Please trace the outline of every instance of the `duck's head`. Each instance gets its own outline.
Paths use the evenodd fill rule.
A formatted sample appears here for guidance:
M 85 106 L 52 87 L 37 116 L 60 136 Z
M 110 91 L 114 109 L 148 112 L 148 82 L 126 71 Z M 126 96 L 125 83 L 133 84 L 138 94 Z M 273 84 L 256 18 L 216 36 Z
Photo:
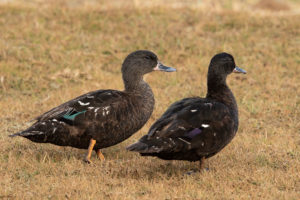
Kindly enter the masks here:
M 228 75 L 233 72 L 236 73 L 241 73 L 246 74 L 246 71 L 236 66 L 233 56 L 227 53 L 223 52 L 223 53 L 216 54 L 211 60 L 209 68 L 209 74 L 216 76 L 222 77 L 226 77 Z
M 147 50 L 139 50 L 134 52 L 133 52 L 126 57 L 124 61 L 122 66 L 122 70 L 123 76 L 126 75 L 132 77 L 137 78 L 137 76 L 142 76 L 153 71 L 159 71 L 172 72 L 176 71 L 176 69 L 171 67 L 164 66 L 158 59 L 156 55 L 152 52 Z

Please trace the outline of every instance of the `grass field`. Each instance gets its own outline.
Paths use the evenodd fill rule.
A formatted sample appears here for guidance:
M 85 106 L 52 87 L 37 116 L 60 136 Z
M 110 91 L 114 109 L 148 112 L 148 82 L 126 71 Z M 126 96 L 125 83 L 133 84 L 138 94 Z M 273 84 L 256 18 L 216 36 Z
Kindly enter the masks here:
M 245 5 L 238 1 L 228 1 L 212 5 L 204 1 L 190 1 L 191 6 L 170 1 L 169 4 L 142 4 L 142 1 L 125 1 L 123 7 L 118 4 L 90 1 L 84 4 L 74 0 L 68 3 L 53 0 L 47 3 L 40 1 L 23 2 L 7 1 L 0 3 L 0 199 L 296 199 L 300 199 L 300 28 L 299 1 L 289 1 L 287 5 L 276 4 L 275 8 L 252 1 Z M 121 64 L 126 55 L 137 49 L 148 49 L 155 52 L 163 63 L 177 68 L 178 73 L 151 73 L 145 78 L 152 87 L 156 100 L 155 111 L 146 125 L 132 137 L 120 144 L 104 150 L 105 162 L 98 161 L 93 153 L 94 166 L 81 162 L 85 151 L 67 147 L 60 147 L 49 144 L 36 144 L 22 138 L 10 139 L 8 135 L 27 127 L 30 120 L 51 108 L 88 91 L 107 88 L 123 90 L 120 69 Z M 199 95 L 204 96 L 206 92 L 206 74 L 210 58 L 215 54 L 223 51 L 229 52 L 235 57 L 237 65 L 248 71 L 247 75 L 230 75 L 228 82 L 237 99 L 240 115 L 240 126 L 237 136 L 223 151 L 205 162 L 210 171 L 189 176 L 183 174 L 199 164 L 180 161 L 165 161 L 154 158 L 143 158 L 134 153 L 126 152 L 125 147 L 140 138 L 171 103 L 184 97 Z

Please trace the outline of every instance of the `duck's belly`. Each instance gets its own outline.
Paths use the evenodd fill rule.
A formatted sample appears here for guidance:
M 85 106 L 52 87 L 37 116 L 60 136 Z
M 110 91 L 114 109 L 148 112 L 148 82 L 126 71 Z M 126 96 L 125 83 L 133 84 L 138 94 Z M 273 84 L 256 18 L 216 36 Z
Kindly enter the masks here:
M 94 133 L 92 137 L 96 140 L 96 143 L 95 148 L 104 148 L 115 145 L 127 139 L 135 133 L 142 128 L 147 121 L 148 119 L 147 120 L 139 121 L 139 123 L 135 122 L 136 123 L 120 123 L 120 125 L 109 128 L 104 132 L 98 132 Z
M 191 151 L 187 152 L 183 152 L 171 153 L 167 153 L 157 154 L 156 156 L 162 159 L 167 160 L 180 160 L 193 161 L 197 161 L 201 160 L 201 157 L 203 156 L 199 156 L 195 151 Z M 146 156 L 148 155 L 143 155 L 142 153 L 142 156 Z

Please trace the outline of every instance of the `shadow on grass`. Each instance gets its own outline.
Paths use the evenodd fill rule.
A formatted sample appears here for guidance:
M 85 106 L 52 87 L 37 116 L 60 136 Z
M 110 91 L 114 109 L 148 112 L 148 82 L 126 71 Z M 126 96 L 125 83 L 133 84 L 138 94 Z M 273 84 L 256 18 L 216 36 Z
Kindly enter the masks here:
M 99 170 L 105 177 L 130 179 L 141 180 L 139 179 L 148 180 L 159 180 L 177 177 L 184 177 L 186 173 L 192 170 L 198 171 L 199 167 L 199 162 L 177 161 L 165 161 L 157 158 L 149 157 L 142 157 L 137 154 L 126 151 L 124 147 L 116 146 L 102 150 L 107 160 L 103 161 L 103 162 L 97 159 L 94 152 L 91 159 L 94 164 L 85 164 L 82 160 L 86 150 L 80 150 L 70 147 L 61 147 L 50 144 L 39 144 L 28 141 L 18 141 L 6 148 L 6 152 L 11 152 L 11 156 L 18 158 L 23 158 L 26 160 L 31 160 L 31 164 L 35 165 L 39 163 L 44 163 L 64 165 L 67 163 L 72 166 L 73 165 L 84 170 L 80 173 L 99 173 Z M 66 172 L 72 168 L 66 168 Z M 202 173 L 194 173 L 196 175 Z

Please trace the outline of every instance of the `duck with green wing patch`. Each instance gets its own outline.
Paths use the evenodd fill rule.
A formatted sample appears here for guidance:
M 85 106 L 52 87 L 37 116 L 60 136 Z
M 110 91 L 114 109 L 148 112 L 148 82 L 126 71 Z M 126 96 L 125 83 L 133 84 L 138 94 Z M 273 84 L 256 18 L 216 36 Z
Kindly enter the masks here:
M 99 150 L 122 142 L 143 127 L 150 117 L 153 111 L 155 101 L 154 96 L 150 87 L 143 79 L 143 75 L 155 71 L 164 71 L 168 72 L 177 71 L 173 68 L 164 66 L 158 59 L 154 53 L 146 50 L 139 50 L 128 55 L 124 61 L 122 67 L 122 74 L 125 87 L 125 91 L 109 90 L 99 90 L 87 93 L 56 107 L 36 118 L 36 122 L 26 130 L 10 135 L 11 137 L 18 136 L 24 137 L 34 142 L 43 143 L 50 143 L 62 146 L 69 146 L 88 150 L 84 160 L 89 163 L 92 151 L 93 150 L 97 151 L 97 156 L 102 160 L 105 158 Z

